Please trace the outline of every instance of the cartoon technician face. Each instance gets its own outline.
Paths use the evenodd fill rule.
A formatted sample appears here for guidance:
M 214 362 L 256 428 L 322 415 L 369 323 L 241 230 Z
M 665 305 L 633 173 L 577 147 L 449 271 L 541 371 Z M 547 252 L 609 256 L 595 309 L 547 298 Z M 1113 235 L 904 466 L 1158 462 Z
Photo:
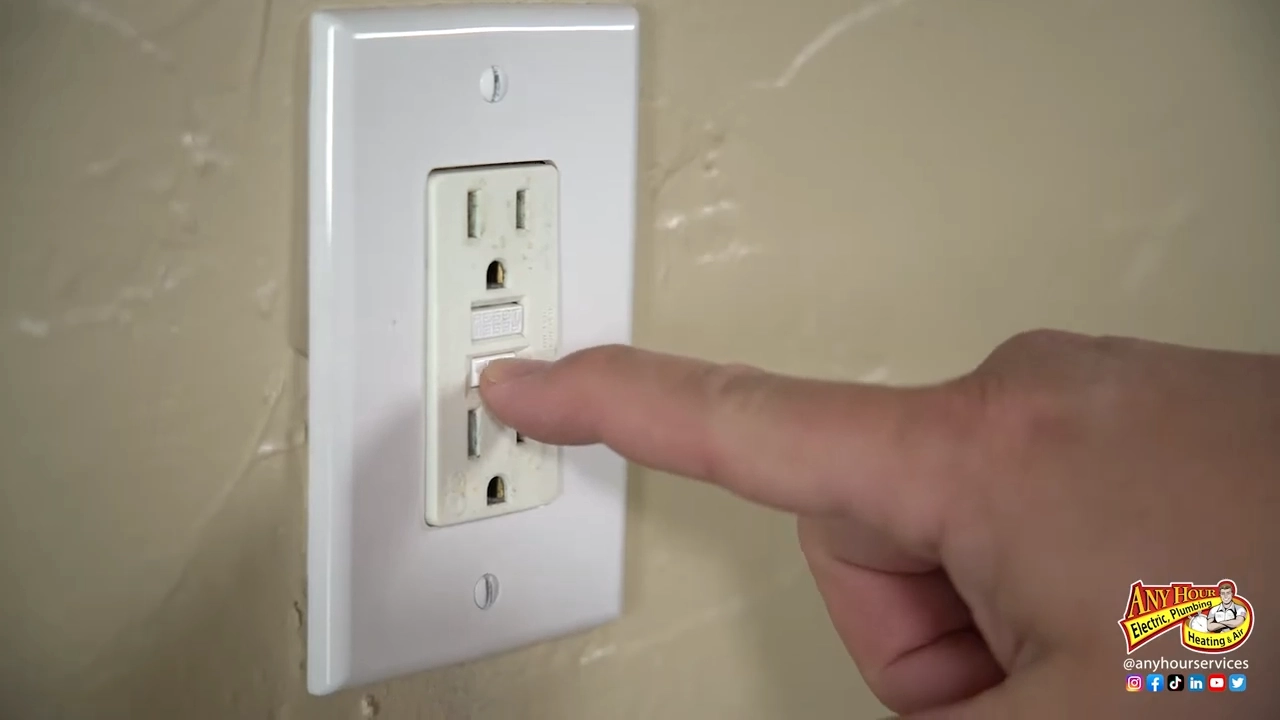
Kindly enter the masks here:
M 1211 608 L 1208 614 L 1207 631 L 1212 632 L 1221 632 L 1238 627 L 1244 623 L 1247 613 L 1244 607 L 1234 601 L 1235 589 L 1234 585 L 1228 581 L 1224 581 L 1218 587 L 1220 604 Z

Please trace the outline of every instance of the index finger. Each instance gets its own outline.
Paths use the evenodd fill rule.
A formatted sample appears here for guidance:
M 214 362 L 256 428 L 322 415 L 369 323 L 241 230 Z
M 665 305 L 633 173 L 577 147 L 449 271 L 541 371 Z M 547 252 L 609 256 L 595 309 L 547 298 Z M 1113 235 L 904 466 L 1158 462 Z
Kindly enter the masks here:
M 947 494 L 948 476 L 963 445 L 964 403 L 944 387 L 902 389 L 792 378 L 742 366 L 716 364 L 621 346 L 607 346 L 578 352 L 551 364 L 517 360 L 493 362 L 482 376 L 481 392 L 486 405 L 499 420 L 537 441 L 563 445 L 604 443 L 629 460 L 658 470 L 710 481 L 751 500 L 803 515 L 848 515 L 899 534 L 936 533 Z

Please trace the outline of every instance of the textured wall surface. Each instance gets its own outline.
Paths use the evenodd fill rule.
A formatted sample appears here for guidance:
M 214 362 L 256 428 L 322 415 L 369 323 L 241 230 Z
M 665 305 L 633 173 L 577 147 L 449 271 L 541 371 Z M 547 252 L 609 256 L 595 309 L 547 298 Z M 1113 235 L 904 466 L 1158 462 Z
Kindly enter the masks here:
M 0 4 L 0 717 L 134 718 L 846 718 L 880 713 L 833 634 L 797 551 L 792 520 L 694 484 L 639 470 L 632 475 L 626 618 L 594 633 L 323 699 L 308 698 L 303 686 L 305 365 L 290 350 L 290 239 L 296 231 L 299 37 L 312 3 L 292 0 L 10 0 Z M 1007 334 L 1042 324 L 1244 349 L 1280 350 L 1280 6 L 1266 0 L 805 0 L 649 0 L 645 5 L 637 342 L 650 347 L 829 377 L 909 384 L 964 371 Z

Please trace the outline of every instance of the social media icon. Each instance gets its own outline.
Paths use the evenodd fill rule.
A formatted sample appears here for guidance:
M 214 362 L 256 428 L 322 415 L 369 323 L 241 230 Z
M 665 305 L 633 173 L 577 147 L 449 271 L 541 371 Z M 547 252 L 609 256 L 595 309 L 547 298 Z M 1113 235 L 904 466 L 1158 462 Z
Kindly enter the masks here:
M 1233 692 L 1240 692 L 1245 691 L 1247 686 L 1246 677 L 1244 674 L 1234 674 L 1228 677 L 1228 689 Z
M 1164 676 L 1156 674 L 1151 674 L 1146 677 L 1146 686 L 1149 691 L 1154 692 L 1159 692 L 1164 689 Z
M 1166 683 L 1168 691 L 1183 691 L 1185 688 L 1185 683 L 1184 676 L 1180 674 L 1171 674 L 1166 676 Z
M 1143 688 L 1143 678 L 1139 675 L 1128 675 L 1126 679 L 1126 690 L 1129 692 L 1141 692 Z
M 1203 692 L 1206 688 L 1206 679 L 1204 675 L 1194 674 L 1187 677 L 1187 690 L 1190 692 Z
M 1226 690 L 1226 677 L 1221 674 L 1208 675 L 1208 690 L 1212 692 L 1221 692 Z

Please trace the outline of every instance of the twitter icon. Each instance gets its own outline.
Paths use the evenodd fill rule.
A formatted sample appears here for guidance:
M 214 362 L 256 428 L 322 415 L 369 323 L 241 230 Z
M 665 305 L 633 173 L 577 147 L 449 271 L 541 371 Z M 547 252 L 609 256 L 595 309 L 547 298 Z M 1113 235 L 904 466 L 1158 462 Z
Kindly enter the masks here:
M 1242 692 L 1246 690 L 1247 685 L 1246 676 L 1243 674 L 1231 674 L 1228 679 L 1228 689 L 1233 692 Z

